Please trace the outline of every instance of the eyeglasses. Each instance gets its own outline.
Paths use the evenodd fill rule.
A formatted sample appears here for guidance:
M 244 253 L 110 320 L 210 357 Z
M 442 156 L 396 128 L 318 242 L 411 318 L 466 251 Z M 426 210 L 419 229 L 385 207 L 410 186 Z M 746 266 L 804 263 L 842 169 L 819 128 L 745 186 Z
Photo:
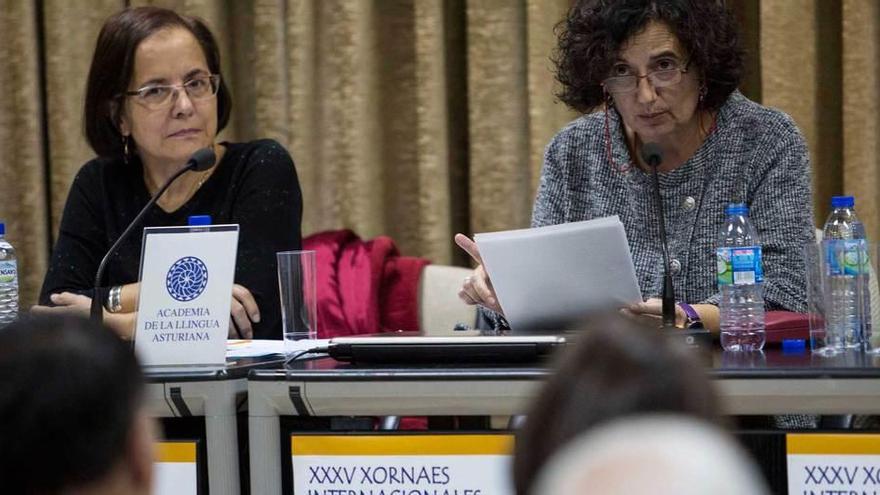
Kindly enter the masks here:
M 602 82 L 603 87 L 610 93 L 615 94 L 628 93 L 636 90 L 640 79 L 647 78 L 648 80 L 655 89 L 672 86 L 682 81 L 682 74 L 687 73 L 690 62 L 689 61 L 682 66 L 669 69 L 664 69 L 651 71 L 644 75 L 629 75 L 609 77 Z
M 175 101 L 180 90 L 184 90 L 189 98 L 193 100 L 204 100 L 215 96 L 220 86 L 220 74 L 198 76 L 176 85 L 148 85 L 134 91 L 128 91 L 121 94 L 125 96 L 131 96 L 149 109 L 154 110 L 163 108 Z

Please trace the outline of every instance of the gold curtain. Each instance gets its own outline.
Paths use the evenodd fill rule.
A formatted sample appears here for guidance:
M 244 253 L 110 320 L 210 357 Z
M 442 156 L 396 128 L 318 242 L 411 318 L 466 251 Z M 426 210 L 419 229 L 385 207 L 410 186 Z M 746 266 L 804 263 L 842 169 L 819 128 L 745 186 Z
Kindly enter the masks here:
M 856 195 L 856 208 L 867 229 L 869 238 L 876 240 L 880 234 L 880 197 L 876 194 L 880 183 L 878 153 L 880 144 L 880 113 L 877 108 L 880 97 L 880 4 L 875 0 L 761 0 L 760 5 L 760 49 L 761 91 L 764 104 L 782 109 L 792 116 L 806 137 L 811 152 L 816 225 L 821 227 L 829 213 L 830 196 L 843 193 Z
M 98 29 L 106 17 L 125 5 L 157 4 L 204 18 L 218 37 L 225 76 L 234 96 L 233 118 L 220 139 L 243 140 L 269 136 L 288 147 L 296 163 L 305 198 L 304 234 L 335 228 L 350 227 L 363 236 L 391 235 L 405 254 L 425 256 L 439 263 L 466 263 L 466 257 L 451 243 L 452 234 L 527 226 L 544 147 L 553 134 L 576 115 L 555 100 L 551 56 L 555 40 L 553 29 L 570 4 L 570 0 L 39 0 L 0 0 L 0 153 L 0 219 L 8 220 L 8 236 L 19 249 L 23 305 L 33 304 L 45 268 L 48 254 L 73 173 L 92 155 L 82 136 L 81 113 L 85 80 Z M 791 114 L 807 137 L 813 160 L 817 225 L 823 222 L 831 194 L 854 193 L 871 238 L 880 236 L 880 198 L 875 197 L 880 169 L 878 144 L 880 84 L 880 4 L 874 0 L 744 0 L 731 2 L 743 24 L 745 41 L 751 52 L 745 94 Z
M 6 222 L 6 236 L 15 246 L 20 274 L 19 281 L 22 291 L 21 304 L 26 305 L 33 301 L 47 264 L 49 237 L 48 207 L 46 192 L 44 109 L 39 50 L 38 10 L 33 3 L 13 0 L 3 0 L 0 4 L 0 96 L 0 221 Z

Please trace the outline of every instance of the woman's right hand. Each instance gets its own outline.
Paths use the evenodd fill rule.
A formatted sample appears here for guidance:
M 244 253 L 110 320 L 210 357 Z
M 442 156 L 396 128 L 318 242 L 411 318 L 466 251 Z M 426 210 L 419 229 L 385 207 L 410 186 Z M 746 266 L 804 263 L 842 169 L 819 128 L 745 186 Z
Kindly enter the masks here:
M 483 262 L 478 248 L 475 242 L 463 234 L 456 234 L 454 239 L 457 245 L 467 252 L 478 265 L 474 270 L 473 275 L 466 277 L 461 288 L 458 293 L 459 298 L 468 305 L 480 305 L 495 312 L 503 315 L 503 311 L 499 303 L 490 279 L 484 268 Z

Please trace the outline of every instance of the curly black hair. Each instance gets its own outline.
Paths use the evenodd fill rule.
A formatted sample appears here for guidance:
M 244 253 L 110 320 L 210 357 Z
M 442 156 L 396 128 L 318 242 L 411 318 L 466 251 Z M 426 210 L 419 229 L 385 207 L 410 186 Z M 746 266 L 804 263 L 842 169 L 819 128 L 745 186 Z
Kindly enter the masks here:
M 553 61 L 556 66 L 556 78 L 563 86 L 556 96 L 573 109 L 583 112 L 591 111 L 606 99 L 600 83 L 607 77 L 622 45 L 651 21 L 663 22 L 668 25 L 690 57 L 691 65 L 699 71 L 708 90 L 702 104 L 704 109 L 717 110 L 739 85 L 744 71 L 744 57 L 735 17 L 726 7 L 723 0 L 579 0 L 573 6 L 566 17 L 557 25 L 558 45 Z

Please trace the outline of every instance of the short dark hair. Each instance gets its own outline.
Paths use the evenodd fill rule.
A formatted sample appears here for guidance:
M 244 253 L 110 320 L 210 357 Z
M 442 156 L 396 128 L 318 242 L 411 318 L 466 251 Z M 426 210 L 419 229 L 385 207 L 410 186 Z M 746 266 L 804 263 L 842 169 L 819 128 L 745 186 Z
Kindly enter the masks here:
M 0 476 L 6 493 L 50 494 L 81 486 L 100 479 L 107 474 L 124 458 L 138 407 L 142 404 L 143 376 L 130 344 L 122 341 L 109 330 L 83 319 L 70 317 L 25 317 L 0 329 L 0 461 Z
M 560 448 L 578 435 L 602 423 L 627 416 L 648 413 L 681 413 L 712 421 L 717 419 L 716 399 L 704 370 L 691 354 L 657 330 L 618 316 L 601 316 L 577 328 L 576 337 L 580 341 L 571 349 L 566 349 L 552 376 L 532 403 L 524 426 L 516 435 L 514 462 L 514 486 L 518 495 L 528 495 L 542 467 Z
M 563 85 L 557 96 L 573 109 L 583 112 L 591 111 L 603 102 L 605 97 L 601 83 L 608 75 L 622 45 L 651 21 L 658 21 L 668 25 L 690 57 L 690 65 L 702 73 L 708 91 L 702 103 L 704 109 L 717 110 L 740 84 L 744 70 L 744 52 L 741 45 L 736 18 L 726 7 L 723 0 L 579 0 L 570 10 L 566 18 L 557 25 L 558 43 L 554 59 L 557 80 Z
M 142 41 L 158 31 L 171 27 L 180 27 L 191 32 L 202 48 L 210 71 L 214 74 L 221 74 L 219 49 L 214 37 L 204 22 L 199 18 L 179 14 L 169 9 L 148 6 L 124 9 L 106 20 L 98 36 L 88 77 L 83 119 L 86 138 L 90 145 L 99 156 L 106 157 L 121 156 L 123 152 L 122 136 L 119 131 L 118 96 L 128 89 L 134 68 L 135 52 Z M 227 125 L 232 106 L 231 95 L 222 77 L 217 95 L 218 133 Z

